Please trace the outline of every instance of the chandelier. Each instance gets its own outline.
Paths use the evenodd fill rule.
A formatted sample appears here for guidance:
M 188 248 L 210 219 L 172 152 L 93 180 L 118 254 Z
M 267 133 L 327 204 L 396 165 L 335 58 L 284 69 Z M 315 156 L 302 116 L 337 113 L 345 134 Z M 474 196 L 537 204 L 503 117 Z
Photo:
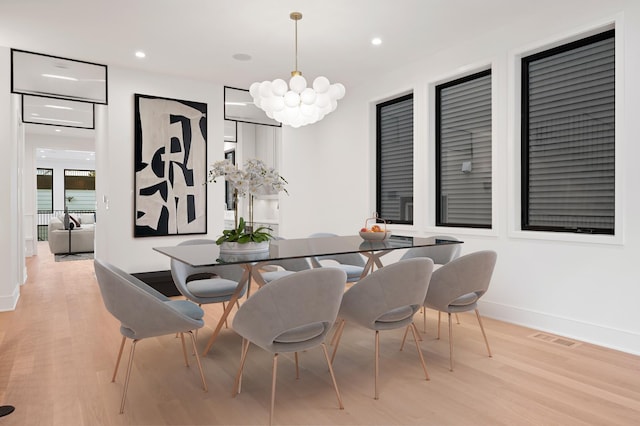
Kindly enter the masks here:
M 250 87 L 250 93 L 254 100 L 254 104 L 265 112 L 267 116 L 283 124 L 296 128 L 319 121 L 327 114 L 336 109 L 338 100 L 345 96 L 345 88 L 341 83 L 331 84 L 326 77 L 320 76 L 313 81 L 312 87 L 307 87 L 307 82 L 298 69 L 298 59 L 297 54 L 298 46 L 297 23 L 302 18 L 302 14 L 298 12 L 291 12 L 290 17 L 295 23 L 295 70 L 291 72 L 291 78 L 288 85 L 284 79 L 277 79 L 270 81 L 255 82 Z

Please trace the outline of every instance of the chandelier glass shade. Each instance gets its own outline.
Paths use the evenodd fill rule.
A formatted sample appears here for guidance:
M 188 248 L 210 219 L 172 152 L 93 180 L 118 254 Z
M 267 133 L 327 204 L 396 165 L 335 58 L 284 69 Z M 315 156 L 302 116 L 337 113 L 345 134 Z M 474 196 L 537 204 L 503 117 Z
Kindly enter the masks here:
M 277 79 L 270 81 L 255 82 L 250 87 L 250 93 L 256 106 L 264 111 L 267 116 L 283 124 L 296 128 L 319 121 L 327 114 L 337 109 L 337 101 L 345 96 L 345 87 L 339 83 L 331 84 L 327 78 L 322 76 L 316 77 L 309 87 L 307 81 L 297 69 L 297 21 L 302 18 L 302 14 L 293 11 L 289 17 L 296 22 L 295 31 L 295 70 L 291 72 L 292 76 L 288 83 L 282 79 Z

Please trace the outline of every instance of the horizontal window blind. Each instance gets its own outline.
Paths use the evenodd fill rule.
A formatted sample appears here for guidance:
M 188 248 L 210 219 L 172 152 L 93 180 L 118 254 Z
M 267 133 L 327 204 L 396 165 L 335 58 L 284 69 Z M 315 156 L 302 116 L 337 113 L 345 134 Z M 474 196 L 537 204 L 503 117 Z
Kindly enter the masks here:
M 436 188 L 436 225 L 490 228 L 492 213 L 491 150 L 491 72 L 488 70 L 483 72 L 441 85 L 436 88 L 436 147 L 437 157 Z
M 614 32 L 606 33 L 523 59 L 523 229 L 602 233 L 613 234 L 615 210 L 615 58 Z
M 65 206 L 71 210 L 76 210 L 74 211 L 83 210 L 92 211 L 96 209 L 96 198 L 94 190 L 71 190 L 67 189 L 65 192 Z
M 413 224 L 413 95 L 408 95 L 377 105 L 377 160 L 376 209 L 380 217 L 392 223 Z
M 51 189 L 37 189 L 37 211 L 53 211 L 53 198 L 52 200 L 53 193 Z

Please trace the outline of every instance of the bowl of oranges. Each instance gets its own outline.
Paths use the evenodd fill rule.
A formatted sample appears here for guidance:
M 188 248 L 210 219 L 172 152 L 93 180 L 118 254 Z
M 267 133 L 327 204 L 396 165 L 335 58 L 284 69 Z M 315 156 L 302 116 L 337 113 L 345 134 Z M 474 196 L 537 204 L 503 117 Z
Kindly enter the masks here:
M 361 229 L 359 233 L 361 237 L 365 240 L 370 241 L 380 241 L 387 240 L 391 235 L 391 231 L 387 231 L 386 226 L 386 222 L 383 220 L 381 224 L 376 223 L 379 219 L 375 213 L 374 217 L 368 218 L 365 222 L 365 226 Z M 369 226 L 370 221 L 374 223 L 373 225 Z

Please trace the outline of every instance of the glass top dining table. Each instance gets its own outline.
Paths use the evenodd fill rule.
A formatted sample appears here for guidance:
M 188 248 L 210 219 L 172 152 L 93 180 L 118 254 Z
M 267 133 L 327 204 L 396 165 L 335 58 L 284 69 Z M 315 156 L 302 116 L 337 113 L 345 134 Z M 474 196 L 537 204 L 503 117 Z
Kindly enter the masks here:
M 215 244 L 183 245 L 163 247 L 154 247 L 154 250 L 165 255 L 194 267 L 237 264 L 243 267 L 244 273 L 235 291 L 217 325 L 204 351 L 203 356 L 207 354 L 213 344 L 233 306 L 238 299 L 243 289 L 252 279 L 260 286 L 265 284 L 260 274 L 260 268 L 276 260 L 299 258 L 352 253 L 361 253 L 367 260 L 362 274 L 362 278 L 376 267 L 384 267 L 379 258 L 394 250 L 421 247 L 438 246 L 463 243 L 462 241 L 441 239 L 433 237 L 417 237 L 394 235 L 383 241 L 375 241 L 365 240 L 358 235 L 292 239 L 275 239 L 270 241 L 268 249 L 263 251 L 237 254 L 221 252 L 219 246 Z
M 385 241 L 375 241 L 365 240 L 358 235 L 351 236 L 339 236 L 293 239 L 275 239 L 270 241 L 268 250 L 245 253 L 225 253 L 220 251 L 220 246 L 213 243 L 208 244 L 161 247 L 155 247 L 154 250 L 194 267 L 228 264 L 242 264 L 256 262 L 263 263 L 276 260 L 351 253 L 361 253 L 365 255 L 369 253 L 383 253 L 399 249 L 406 249 L 417 247 L 436 246 L 461 243 L 461 241 L 447 240 L 430 237 L 416 237 L 393 235 Z

